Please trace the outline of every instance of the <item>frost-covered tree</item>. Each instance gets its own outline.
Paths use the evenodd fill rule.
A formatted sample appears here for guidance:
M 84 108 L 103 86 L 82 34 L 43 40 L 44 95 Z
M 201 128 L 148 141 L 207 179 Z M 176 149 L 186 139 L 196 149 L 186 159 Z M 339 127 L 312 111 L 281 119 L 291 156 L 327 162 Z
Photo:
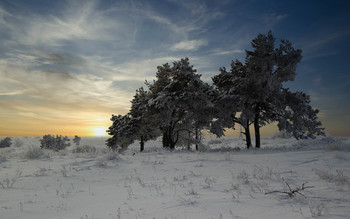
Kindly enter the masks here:
M 57 135 L 56 136 L 48 134 L 49 135 L 44 135 L 42 139 L 40 139 L 41 146 L 41 149 L 48 149 L 58 151 L 64 149 L 69 146 L 70 146 L 70 142 L 69 144 L 70 139 L 67 136 Z
M 77 146 L 81 145 L 80 144 L 81 137 L 80 137 L 76 135 L 75 136 L 73 139 L 73 143 L 77 144 L 75 145 Z
M 183 146 L 187 145 L 188 149 L 190 149 L 192 144 L 194 144 L 196 150 L 199 150 L 199 144 L 202 138 L 202 129 L 209 129 L 212 121 L 215 116 L 216 112 L 213 102 L 216 97 L 216 92 L 211 86 L 201 81 L 199 83 L 191 88 L 187 88 L 182 96 L 184 104 L 185 114 L 179 125 L 180 130 L 179 135 L 179 139 Z
M 277 116 L 278 126 L 279 130 L 283 130 L 287 132 L 292 134 L 296 139 L 302 139 L 305 135 L 311 138 L 315 138 L 315 136 L 320 135 L 324 135 L 323 128 L 321 128 L 321 123 L 318 119 L 317 115 L 319 111 L 318 109 L 313 109 L 310 104 L 310 96 L 302 92 L 291 92 L 287 89 L 283 89 L 283 97 L 281 114 Z
M 256 143 L 256 147 L 260 147 L 260 127 L 274 120 L 273 116 L 277 113 L 273 111 L 276 107 L 276 100 L 278 100 L 275 95 L 278 95 L 283 86 L 283 82 L 292 81 L 294 80 L 296 73 L 296 68 L 302 57 L 301 54 L 301 50 L 293 48 L 291 43 L 287 40 L 281 40 L 279 47 L 275 48 L 275 39 L 270 31 L 268 34 L 259 34 L 252 42 L 253 51 L 246 51 L 247 80 L 249 80 L 250 87 L 253 91 L 252 103 L 252 111 L 254 114 L 254 126 Z
M 294 80 L 296 73 L 296 67 L 302 58 L 301 54 L 301 50 L 293 48 L 291 43 L 286 40 L 281 40 L 279 47 L 275 48 L 275 39 L 270 31 L 268 34 L 259 34 L 252 42 L 252 51 L 246 51 L 246 59 L 244 64 L 236 60 L 232 62 L 230 73 L 224 68 L 220 68 L 220 74 L 212 78 L 220 93 L 220 99 L 230 101 L 230 105 L 234 105 L 227 115 L 232 121 L 231 128 L 236 123 L 240 124 L 245 128 L 245 132 L 247 143 L 247 147 L 250 147 L 250 138 L 249 125 L 253 123 L 255 132 L 256 148 L 260 148 L 260 127 L 274 121 L 279 121 L 280 125 L 278 127 L 281 129 L 296 130 L 302 131 L 301 127 L 297 127 L 302 124 L 308 125 L 308 128 L 303 127 L 312 135 L 322 133 L 321 123 L 317 121 L 317 110 L 313 110 L 308 101 L 298 99 L 300 110 L 294 109 L 287 100 L 292 100 L 291 96 L 301 96 L 287 91 L 283 87 L 283 83 Z M 295 120 L 295 115 L 301 115 L 305 110 L 309 113 L 303 113 L 303 122 Z
M 107 139 L 106 144 L 108 147 L 115 151 L 120 151 L 118 152 L 125 150 L 131 144 L 136 140 L 137 135 L 136 131 L 137 131 L 134 124 L 134 120 L 131 118 L 129 114 L 125 114 L 127 115 L 112 115 L 111 122 L 112 120 L 112 125 L 107 129 L 108 134 L 112 136 L 111 138 Z
M 173 62 L 173 66 L 166 64 L 157 67 L 156 79 L 151 83 L 147 83 L 149 89 L 151 98 L 149 102 L 151 113 L 158 118 L 158 124 L 163 136 L 163 146 L 172 149 L 174 149 L 181 136 L 185 135 L 182 133 L 189 133 L 189 136 L 193 135 L 197 141 L 199 138 L 199 133 L 204 127 L 208 125 L 211 119 L 209 114 L 203 114 L 207 107 L 212 107 L 208 104 L 209 98 L 210 86 L 202 81 L 200 78 L 201 77 L 189 62 L 189 58 L 185 58 L 178 61 Z M 202 106 L 203 112 L 199 111 L 201 110 L 200 106 Z
M 0 148 L 3 148 L 10 147 L 12 143 L 12 139 L 9 137 L 7 137 L 1 140 L 0 141 Z
M 112 126 L 107 130 L 108 134 L 112 136 L 111 138 L 107 139 L 107 146 L 114 150 L 120 151 L 124 150 L 137 139 L 140 143 L 140 151 L 144 151 L 144 143 L 149 140 L 156 138 L 159 134 L 157 123 L 157 118 L 149 112 L 149 107 L 150 91 L 145 91 L 142 87 L 137 90 L 135 95 L 131 102 L 131 108 L 129 112 L 124 116 L 120 115 L 112 115 L 111 121 L 113 122 Z
M 172 72 L 170 65 L 167 63 L 161 66 L 157 66 L 156 79 L 151 82 L 146 81 L 145 83 L 147 86 L 150 92 L 149 110 L 152 115 L 157 115 L 161 114 L 157 106 L 154 102 L 155 99 L 159 97 L 165 88 L 165 87 L 169 85 L 171 81 L 171 70 Z M 169 134 L 168 128 L 164 123 L 163 125 L 162 118 L 164 117 L 156 116 L 155 118 L 157 123 L 157 127 L 159 128 L 162 133 L 162 139 L 163 147 L 169 147 L 168 138 L 168 132 Z
M 219 92 L 218 98 L 216 99 L 215 104 L 218 111 L 217 118 L 212 127 L 215 127 L 215 130 L 211 129 L 213 133 L 220 137 L 223 136 L 222 127 L 234 128 L 236 123 L 240 124 L 244 128 L 244 132 L 247 148 L 251 148 L 251 139 L 249 126 L 251 125 L 254 118 L 251 108 L 252 102 L 252 96 L 253 94 L 250 88 L 250 82 L 247 78 L 247 70 L 245 65 L 237 60 L 232 62 L 230 71 L 227 71 L 225 67 L 220 68 L 220 73 L 212 78 L 214 84 Z
M 143 87 L 142 87 L 137 90 L 131 103 L 131 108 L 129 114 L 132 118 L 134 131 L 140 143 L 140 151 L 144 151 L 144 143 L 149 140 L 153 139 L 159 136 L 159 130 L 157 126 L 157 122 L 158 118 L 150 112 L 149 102 L 150 98 L 150 91 L 145 91 Z

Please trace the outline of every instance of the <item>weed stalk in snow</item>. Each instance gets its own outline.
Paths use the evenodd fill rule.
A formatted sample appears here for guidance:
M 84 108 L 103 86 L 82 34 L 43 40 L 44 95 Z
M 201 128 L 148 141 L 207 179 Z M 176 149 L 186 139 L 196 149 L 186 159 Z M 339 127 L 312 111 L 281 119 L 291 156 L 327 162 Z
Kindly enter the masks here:
M 315 187 L 313 186 L 306 186 L 305 187 L 306 183 L 303 183 L 301 187 L 297 187 L 294 189 L 292 189 L 288 182 L 287 182 L 283 179 L 284 182 L 288 188 L 289 191 L 282 191 L 278 190 L 267 192 L 266 191 L 265 195 L 275 193 L 279 193 L 286 194 L 290 197 L 292 198 L 293 197 L 297 194 L 298 194 L 304 197 L 305 198 L 306 198 L 305 195 L 304 195 L 300 192 L 306 189 L 313 188 Z

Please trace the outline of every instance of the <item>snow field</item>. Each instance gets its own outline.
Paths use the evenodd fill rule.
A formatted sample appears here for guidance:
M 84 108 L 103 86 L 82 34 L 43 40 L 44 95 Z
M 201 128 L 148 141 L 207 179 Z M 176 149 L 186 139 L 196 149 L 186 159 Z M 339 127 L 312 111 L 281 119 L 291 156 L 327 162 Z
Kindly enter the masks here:
M 348 138 L 335 140 L 327 138 L 298 141 L 291 139 L 262 139 L 262 150 L 244 150 L 242 140 L 230 138 L 207 140 L 209 150 L 205 152 L 198 152 L 179 150 L 172 152 L 162 149 L 157 141 L 146 143 L 146 152 L 139 153 L 137 144 L 132 145 L 123 155 L 108 152 L 103 139 L 82 138 L 81 145 L 88 145 L 96 150 L 75 150 L 77 146 L 72 146 L 63 151 L 56 152 L 44 150 L 37 151 L 39 143 L 38 138 L 21 138 L 16 140 L 24 143 L 0 149 L 0 218 L 75 218 L 79 219 L 102 218 L 251 218 L 347 218 L 350 213 L 350 150 Z M 289 191 L 288 185 L 293 189 L 300 188 L 303 184 L 310 187 L 291 197 L 283 193 Z M 267 194 L 272 191 L 278 192 Z

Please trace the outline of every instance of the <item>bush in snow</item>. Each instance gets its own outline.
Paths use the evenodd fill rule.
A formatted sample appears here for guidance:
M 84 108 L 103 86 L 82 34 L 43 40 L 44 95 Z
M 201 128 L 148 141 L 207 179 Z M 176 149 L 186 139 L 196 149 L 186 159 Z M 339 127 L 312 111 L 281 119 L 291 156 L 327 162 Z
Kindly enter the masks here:
M 338 139 L 332 135 L 328 133 L 327 134 L 326 132 L 325 137 L 322 138 L 322 141 L 326 143 L 332 143 Z
M 237 176 L 238 181 L 243 184 L 249 184 L 249 176 L 246 172 L 246 170 L 245 172 L 244 170 L 240 172 Z
M 9 137 L 7 137 L 3 139 L 0 141 L 0 148 L 3 148 L 10 147 L 12 143 L 12 139 Z
M 76 135 L 75 136 L 73 139 L 73 141 L 78 147 L 80 144 L 81 137 L 80 137 Z
M 64 149 L 68 146 L 70 146 L 70 143 L 66 143 L 70 141 L 67 136 L 63 137 L 62 135 L 58 136 L 57 134 L 55 138 L 52 134 L 52 137 L 49 133 L 49 135 L 44 135 L 42 139 L 40 139 L 41 145 L 41 149 L 48 149 L 58 151 Z
M 328 211 L 328 210 L 325 204 L 323 203 L 317 202 L 319 201 L 315 201 L 311 199 L 309 201 L 309 206 L 310 212 L 312 217 L 316 217 L 321 216 L 327 213 Z
M 96 152 L 96 148 L 94 146 L 84 145 L 82 146 L 76 146 L 76 147 L 72 149 L 72 153 L 94 153 Z
M 325 147 L 325 150 L 330 151 L 343 151 L 350 150 L 350 145 L 345 143 L 340 139 L 335 138 L 331 141 L 330 139 L 329 142 Z
M 223 142 L 219 139 L 213 139 L 209 141 L 208 144 L 208 145 L 215 144 L 220 144 Z
M 274 139 L 278 138 L 285 139 L 289 139 L 293 137 L 292 134 L 284 130 L 282 130 L 282 131 L 274 133 L 275 134 L 271 137 Z
M 18 138 L 15 138 L 14 141 L 14 145 L 15 147 L 19 147 L 23 146 L 23 142 Z
M 116 161 L 120 160 L 120 158 L 117 151 L 111 151 L 111 152 L 103 156 L 96 160 L 95 166 L 96 165 L 98 167 L 106 167 L 109 161 Z
M 40 148 L 31 146 L 32 147 L 28 147 L 27 151 L 24 152 L 23 157 L 25 159 L 37 159 L 41 158 L 45 156 L 45 154 Z
M 331 171 L 316 169 L 314 169 L 316 175 L 318 175 L 320 179 L 325 180 L 327 181 L 337 183 L 335 184 L 341 187 L 345 185 L 348 185 L 350 188 L 350 181 L 348 177 L 344 175 L 344 173 L 340 170 L 336 170 L 336 173 L 333 174 Z

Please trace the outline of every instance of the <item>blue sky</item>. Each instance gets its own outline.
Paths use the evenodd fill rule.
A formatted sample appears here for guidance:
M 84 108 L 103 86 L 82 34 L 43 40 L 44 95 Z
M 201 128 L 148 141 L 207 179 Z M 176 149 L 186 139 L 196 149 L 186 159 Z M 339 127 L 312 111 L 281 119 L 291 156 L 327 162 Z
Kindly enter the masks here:
M 270 29 L 278 41 L 282 39 L 289 39 L 295 48 L 303 50 L 303 58 L 297 69 L 296 81 L 285 84 L 293 90 L 301 90 L 311 95 L 312 105 L 320 110 L 320 118 L 328 132 L 334 135 L 350 135 L 350 91 L 350 73 L 348 68 L 350 44 L 350 1 L 272 1 L 242 0 L 194 1 L 186 0 L 144 1 L 48 1 L 38 0 L 8 1 L 0 0 L 0 135 L 39 135 L 43 133 L 75 133 L 84 135 L 94 129 L 108 127 L 111 114 L 126 113 L 136 89 L 143 85 L 144 81 L 153 79 L 158 65 L 187 57 L 208 84 L 221 66 L 228 66 L 233 59 L 244 61 L 245 49 L 250 49 L 250 42 L 259 33 L 267 33 Z M 265 134 L 270 134 L 276 130 L 266 128 Z

